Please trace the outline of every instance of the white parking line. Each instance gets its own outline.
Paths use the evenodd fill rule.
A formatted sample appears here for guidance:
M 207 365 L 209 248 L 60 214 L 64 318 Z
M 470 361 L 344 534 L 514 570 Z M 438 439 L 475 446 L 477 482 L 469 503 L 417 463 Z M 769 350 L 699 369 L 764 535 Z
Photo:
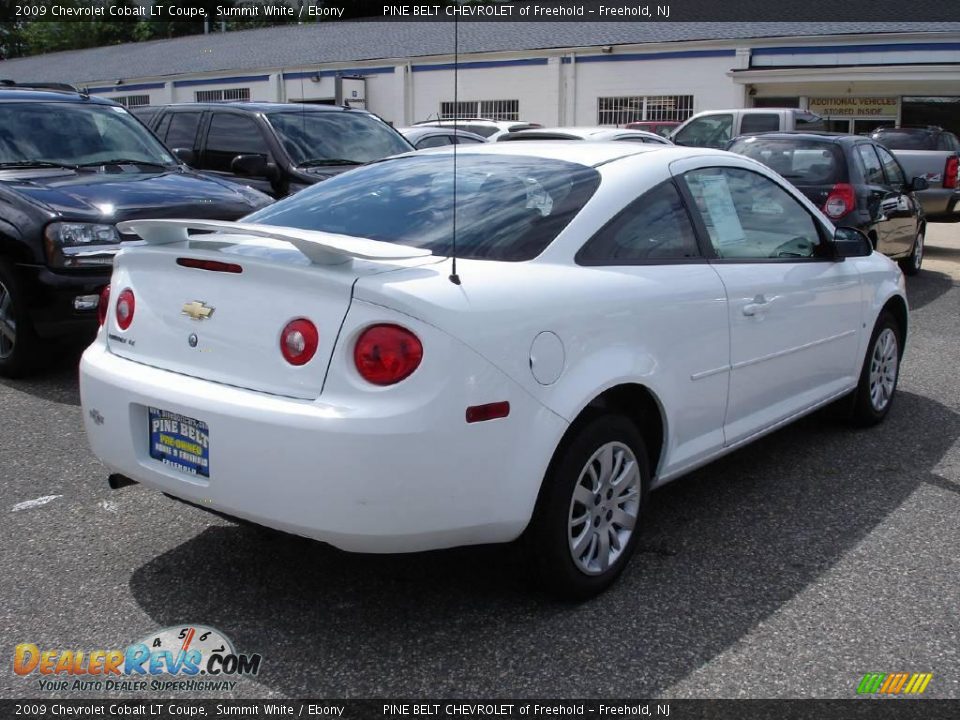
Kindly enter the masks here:
M 62 497 L 62 495 L 51 495 L 47 496 L 43 496 L 32 500 L 29 500 L 18 503 L 12 507 L 11 512 L 15 512 L 42 506 L 58 498 Z

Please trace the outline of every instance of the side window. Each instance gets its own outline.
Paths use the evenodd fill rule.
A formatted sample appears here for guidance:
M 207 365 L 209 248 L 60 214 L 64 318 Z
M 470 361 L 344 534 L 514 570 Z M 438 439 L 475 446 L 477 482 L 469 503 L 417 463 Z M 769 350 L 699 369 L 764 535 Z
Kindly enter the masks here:
M 485 142 L 479 139 L 470 137 L 462 136 L 456 136 L 456 144 L 481 144 Z
M 815 258 L 826 254 L 817 223 L 799 201 L 770 179 L 757 173 L 739 168 L 717 167 L 691 171 L 684 175 L 684 180 L 696 204 L 697 211 L 705 224 L 713 248 L 719 258 L 744 259 L 792 259 Z
M 160 134 L 161 138 L 165 140 L 165 144 L 170 148 L 179 148 L 194 149 L 197 131 L 202 113 L 182 113 L 171 113 L 168 127 L 165 135 Z
M 252 154 L 269 157 L 269 150 L 258 126 L 252 118 L 232 113 L 215 113 L 212 118 L 205 148 L 204 169 L 231 172 L 231 162 L 237 155 Z
M 896 188 L 903 188 L 906 184 L 906 180 L 903 171 L 894 156 L 885 148 L 881 146 L 878 146 L 874 149 L 878 152 L 888 184 Z
M 451 144 L 451 136 L 443 135 L 431 135 L 423 138 L 416 143 L 416 149 L 422 149 L 446 146 Z
M 632 203 L 581 248 L 576 257 L 577 262 L 582 265 L 624 265 L 648 262 L 666 262 L 700 257 L 693 228 L 678 191 L 670 180 L 649 191 Z
M 675 144 L 689 146 L 721 148 L 731 139 L 733 120 L 733 114 L 717 114 L 700 117 L 689 122 L 673 139 Z
M 743 113 L 741 120 L 741 127 L 740 132 L 745 134 L 772 131 L 780 130 L 780 120 L 779 115 L 768 113 Z
M 857 155 L 862 163 L 862 168 L 864 172 L 864 178 L 866 183 L 872 185 L 882 185 L 886 184 L 881 164 L 873 145 L 861 144 L 857 146 Z
M 618 141 L 622 141 L 640 143 L 647 143 L 652 142 L 646 138 L 642 136 L 626 135 L 616 137 L 614 140 Z
M 163 140 L 167 132 L 171 119 L 175 115 L 172 113 L 167 113 L 161 118 L 154 131 L 157 137 Z M 150 124 L 146 118 L 141 117 L 140 119 L 144 121 L 149 127 Z M 150 118 L 151 122 L 152 118 Z

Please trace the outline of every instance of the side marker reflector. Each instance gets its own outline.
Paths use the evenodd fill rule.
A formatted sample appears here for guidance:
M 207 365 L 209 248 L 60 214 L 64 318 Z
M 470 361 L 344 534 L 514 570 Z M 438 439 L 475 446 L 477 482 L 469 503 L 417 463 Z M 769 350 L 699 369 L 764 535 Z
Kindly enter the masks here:
M 506 401 L 498 402 L 475 406 L 471 406 L 466 409 L 466 422 L 471 423 L 480 422 L 499 418 L 508 417 L 510 410 L 510 404 Z

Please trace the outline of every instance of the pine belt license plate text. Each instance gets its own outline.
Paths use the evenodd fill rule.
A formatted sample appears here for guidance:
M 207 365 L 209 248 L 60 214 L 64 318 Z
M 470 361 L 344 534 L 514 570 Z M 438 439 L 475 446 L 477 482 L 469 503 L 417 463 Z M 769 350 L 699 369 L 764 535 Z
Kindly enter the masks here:
M 149 417 L 149 440 L 150 456 L 179 471 L 187 474 L 209 478 L 209 429 L 205 422 L 160 409 L 149 407 L 148 411 Z

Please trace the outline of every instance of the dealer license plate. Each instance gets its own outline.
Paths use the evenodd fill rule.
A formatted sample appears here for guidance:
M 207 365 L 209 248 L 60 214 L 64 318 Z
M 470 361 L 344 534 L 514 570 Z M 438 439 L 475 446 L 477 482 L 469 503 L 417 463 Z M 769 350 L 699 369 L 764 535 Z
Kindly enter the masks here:
M 175 413 L 151 407 L 147 409 L 150 417 L 148 423 L 150 456 L 181 472 L 196 476 L 209 477 L 209 429 L 205 422 Z

